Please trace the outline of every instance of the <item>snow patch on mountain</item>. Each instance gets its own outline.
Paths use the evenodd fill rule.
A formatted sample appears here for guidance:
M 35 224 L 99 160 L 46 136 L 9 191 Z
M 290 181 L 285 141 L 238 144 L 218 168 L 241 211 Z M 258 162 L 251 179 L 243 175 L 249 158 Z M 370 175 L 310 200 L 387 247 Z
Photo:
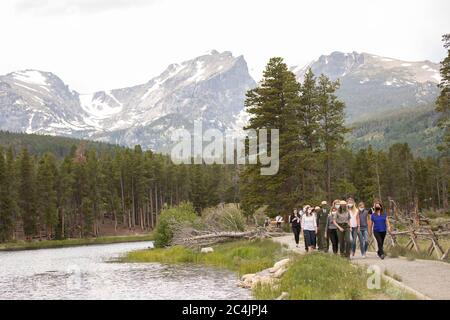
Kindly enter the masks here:
M 47 80 L 47 78 L 42 74 L 44 73 L 34 70 L 27 69 L 29 70 L 14 72 L 13 75 L 14 78 L 22 82 L 44 86 L 48 85 Z
M 205 74 L 206 69 L 205 71 L 204 61 L 196 61 L 195 67 L 196 71 L 195 74 L 186 80 L 188 82 L 197 82 L 205 79 L 201 77 Z
M 100 97 L 96 94 L 84 94 L 79 96 L 81 107 L 92 117 L 97 120 L 105 119 L 109 117 L 122 111 L 122 104 L 112 95 L 110 91 L 105 92 L 106 96 L 111 98 L 113 101 L 117 103 L 117 106 L 112 106 L 106 102 Z

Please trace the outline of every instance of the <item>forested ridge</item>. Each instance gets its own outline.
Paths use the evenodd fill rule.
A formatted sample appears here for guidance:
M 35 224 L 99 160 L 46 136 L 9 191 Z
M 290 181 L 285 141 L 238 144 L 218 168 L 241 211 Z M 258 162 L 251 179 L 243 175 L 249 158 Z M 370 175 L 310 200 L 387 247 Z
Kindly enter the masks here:
M 406 108 L 393 112 L 385 113 L 381 115 L 372 117 L 366 120 L 356 122 L 349 124 L 351 130 L 346 137 L 346 141 L 353 150 L 357 150 L 368 147 L 369 144 L 376 149 L 383 150 L 388 150 L 391 145 L 395 143 L 402 143 L 407 142 L 415 156 L 431 156 L 436 157 L 440 155 L 437 147 L 442 140 L 443 134 L 443 129 L 438 126 L 439 113 L 434 110 L 436 106 L 423 106 L 421 107 Z
M 12 145 L 17 152 L 25 148 L 33 155 L 42 155 L 46 153 L 52 153 L 56 158 L 61 159 L 70 153 L 74 146 L 82 145 L 86 148 L 95 150 L 104 153 L 108 153 L 112 154 L 118 145 L 108 143 L 89 140 L 85 140 L 66 137 L 37 134 L 18 133 L 0 130 L 0 146 L 7 148 Z

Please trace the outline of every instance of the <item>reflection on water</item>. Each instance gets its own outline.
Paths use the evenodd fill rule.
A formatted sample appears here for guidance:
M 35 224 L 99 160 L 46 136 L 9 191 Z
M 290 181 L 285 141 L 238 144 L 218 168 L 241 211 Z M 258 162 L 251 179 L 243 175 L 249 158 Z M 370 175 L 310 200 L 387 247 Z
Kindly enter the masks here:
M 0 252 L 0 299 L 251 299 L 250 291 L 236 287 L 237 275 L 228 271 L 192 265 L 167 265 L 155 263 L 142 264 L 116 263 L 109 262 L 128 251 L 150 247 L 151 242 L 137 242 L 105 245 L 9 252 Z

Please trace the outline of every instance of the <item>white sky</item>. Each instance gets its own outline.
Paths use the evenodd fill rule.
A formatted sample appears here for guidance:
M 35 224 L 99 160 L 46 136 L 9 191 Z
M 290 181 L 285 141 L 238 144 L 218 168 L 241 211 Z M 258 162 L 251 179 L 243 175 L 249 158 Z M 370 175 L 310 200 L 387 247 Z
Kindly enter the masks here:
M 450 32 L 450 0 L 317 0 L 311 1 L 285 0 L 85 0 L 0 0 L 0 75 L 13 71 L 29 68 L 53 72 L 73 89 L 83 93 L 134 85 L 144 83 L 161 72 L 171 63 L 191 59 L 211 49 L 232 51 L 235 56 L 243 54 L 247 61 L 252 75 L 258 80 L 266 63 L 271 56 L 283 56 L 289 65 L 303 65 L 323 54 L 328 54 L 333 51 L 358 51 L 407 60 L 424 60 L 441 61 L 445 53 L 441 41 L 441 35 Z

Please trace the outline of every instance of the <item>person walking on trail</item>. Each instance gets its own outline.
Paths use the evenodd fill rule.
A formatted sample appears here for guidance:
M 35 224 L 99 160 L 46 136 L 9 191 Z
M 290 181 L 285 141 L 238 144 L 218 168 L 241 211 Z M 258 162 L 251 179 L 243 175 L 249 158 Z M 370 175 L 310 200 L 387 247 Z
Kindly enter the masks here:
M 329 211 L 329 209 L 328 205 L 326 201 L 322 201 L 321 206 L 317 212 L 316 210 L 317 228 L 317 241 L 318 249 L 327 253 L 328 249 L 326 237 L 327 229 L 327 223 Z
M 301 221 L 303 221 L 303 216 L 305 216 L 310 209 L 312 207 L 309 205 L 305 205 L 301 211 L 300 212 Z M 306 241 L 304 239 L 305 251 L 308 251 L 308 246 Z M 304 231 L 301 231 L 301 235 L 303 233 L 304 235 Z
M 289 222 L 291 225 L 292 230 L 294 234 L 295 244 L 296 242 L 296 247 L 298 247 L 300 235 L 301 225 L 301 219 L 300 214 L 299 214 L 297 209 L 295 208 L 292 213 L 289 217 Z
M 314 213 L 314 209 L 311 207 L 309 207 L 302 217 L 301 224 L 304 236 L 305 246 L 307 252 L 312 251 L 316 248 L 316 240 L 317 224 L 316 217 Z M 320 207 L 316 207 L 319 208 L 320 210 Z
M 354 256 L 356 251 L 358 236 L 360 222 L 359 211 L 356 207 L 356 206 L 355 202 L 353 198 L 348 198 L 347 201 L 347 207 L 350 214 L 350 222 L 351 250 L 351 256 Z
M 282 218 L 281 214 L 278 214 L 275 219 L 277 228 L 281 228 L 281 225 L 283 221 L 283 216 Z
M 373 211 L 371 215 L 371 225 L 369 228 L 369 232 L 374 235 L 377 242 L 377 254 L 379 258 L 383 259 L 385 258 L 384 247 L 384 243 L 386 232 L 390 232 L 391 228 L 387 214 L 384 210 L 381 201 L 375 201 L 373 208 Z
M 333 201 L 332 206 L 327 217 L 327 222 L 326 229 L 327 231 L 325 235 L 326 237 L 326 252 L 328 252 L 329 248 L 329 244 L 331 240 L 333 254 L 337 254 L 338 252 L 338 239 L 337 228 L 335 224 L 333 222 L 335 218 L 337 212 L 340 207 L 340 203 L 339 205 L 340 200 L 337 200 Z
M 360 244 L 360 249 L 362 258 L 365 259 L 366 257 L 366 253 L 368 249 L 369 242 L 368 240 L 368 236 L 369 228 L 368 230 L 370 216 L 369 214 L 369 210 L 365 208 L 365 206 L 364 202 L 359 202 L 358 206 L 359 214 L 359 231 L 358 236 Z
M 333 222 L 338 230 L 339 247 L 341 256 L 350 259 L 351 242 L 350 235 L 350 214 L 347 208 L 347 203 L 344 199 L 339 202 L 340 206 L 336 214 L 335 218 Z

